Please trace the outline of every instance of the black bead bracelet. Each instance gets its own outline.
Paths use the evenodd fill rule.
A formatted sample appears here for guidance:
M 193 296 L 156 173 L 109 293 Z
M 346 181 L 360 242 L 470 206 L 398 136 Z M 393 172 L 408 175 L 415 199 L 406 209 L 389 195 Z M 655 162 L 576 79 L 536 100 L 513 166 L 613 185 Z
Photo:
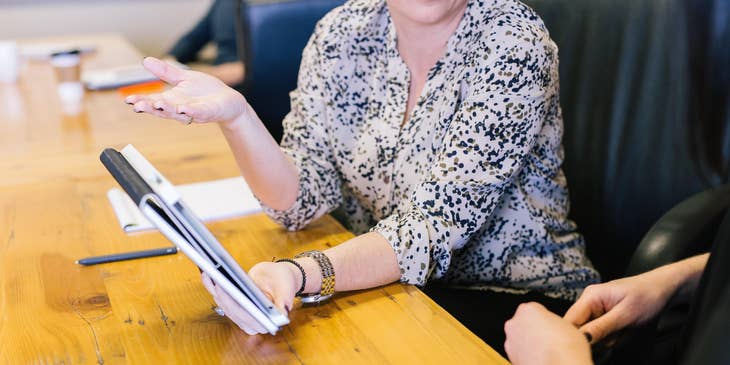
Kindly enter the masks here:
M 290 263 L 297 267 L 301 272 L 302 276 L 302 283 L 300 288 L 295 295 L 300 296 L 303 292 L 305 288 L 306 284 L 306 274 L 302 266 L 297 262 L 291 259 L 279 259 L 274 262 L 278 263 L 281 262 L 285 262 Z

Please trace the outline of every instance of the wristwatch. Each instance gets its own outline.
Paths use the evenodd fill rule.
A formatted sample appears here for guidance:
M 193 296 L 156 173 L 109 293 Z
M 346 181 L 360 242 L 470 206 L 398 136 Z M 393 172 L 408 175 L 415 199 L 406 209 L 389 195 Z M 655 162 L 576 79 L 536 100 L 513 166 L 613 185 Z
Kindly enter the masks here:
M 324 301 L 330 298 L 334 294 L 335 288 L 335 276 L 334 269 L 328 257 L 323 252 L 316 250 L 302 252 L 293 258 L 299 258 L 308 257 L 313 259 L 320 266 L 322 280 L 320 292 L 315 294 L 304 294 L 300 295 L 301 301 L 304 303 L 316 303 Z

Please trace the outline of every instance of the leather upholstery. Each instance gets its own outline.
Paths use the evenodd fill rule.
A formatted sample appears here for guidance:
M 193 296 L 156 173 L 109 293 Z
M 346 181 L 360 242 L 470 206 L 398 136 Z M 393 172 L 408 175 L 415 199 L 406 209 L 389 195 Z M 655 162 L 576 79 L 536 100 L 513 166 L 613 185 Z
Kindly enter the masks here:
M 730 205 L 730 185 L 724 185 L 694 195 L 673 208 L 662 217 L 646 234 L 633 255 L 626 272 L 626 276 L 639 274 L 650 270 L 656 267 L 675 262 L 698 253 L 709 251 L 721 221 Z
M 316 22 L 333 8 L 342 4 L 345 0 L 288 0 L 268 1 L 260 0 L 244 2 L 243 16 L 244 24 L 243 37 L 246 71 L 242 92 L 276 140 L 280 141 L 282 133 L 281 122 L 289 110 L 289 92 L 295 89 L 302 52 L 314 29 Z
M 561 97 L 565 127 L 564 137 L 565 157 L 564 167 L 571 196 L 571 215 L 586 238 L 588 254 L 605 280 L 622 275 L 634 250 L 644 234 L 662 214 L 687 197 L 709 186 L 698 173 L 690 157 L 686 118 L 689 96 L 689 60 L 685 14 L 682 2 L 691 0 L 526 0 L 543 18 L 560 51 Z M 708 26 L 722 18 L 708 19 Z M 648 260 L 650 252 L 644 252 L 642 257 Z M 635 262 L 634 267 L 648 267 Z

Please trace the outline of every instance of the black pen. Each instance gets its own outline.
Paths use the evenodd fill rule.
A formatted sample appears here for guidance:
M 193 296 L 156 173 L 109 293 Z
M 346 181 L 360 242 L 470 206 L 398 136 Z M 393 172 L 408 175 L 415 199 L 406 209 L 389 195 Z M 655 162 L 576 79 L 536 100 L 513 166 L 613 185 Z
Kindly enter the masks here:
M 167 248 L 162 248 L 140 251 L 122 253 L 100 256 L 84 258 L 76 261 L 77 264 L 84 265 L 92 265 L 120 261 L 151 257 L 174 254 L 177 253 L 177 247 L 165 247 Z

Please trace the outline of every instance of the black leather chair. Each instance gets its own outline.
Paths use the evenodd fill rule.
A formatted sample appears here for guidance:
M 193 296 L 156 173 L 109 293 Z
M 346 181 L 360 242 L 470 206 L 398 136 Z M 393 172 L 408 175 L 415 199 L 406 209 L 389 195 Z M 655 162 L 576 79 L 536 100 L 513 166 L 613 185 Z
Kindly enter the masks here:
M 588 253 L 605 280 L 641 273 L 709 249 L 720 221 L 730 205 L 730 185 L 715 187 L 721 180 L 707 181 L 691 158 L 688 123 L 689 100 L 698 92 L 689 88 L 691 56 L 687 25 L 687 2 L 694 1 L 693 6 L 713 6 L 714 0 L 524 0 L 541 15 L 560 49 L 561 97 L 565 126 L 564 144 L 566 153 L 564 166 L 570 187 L 573 218 L 586 238 Z M 687 305 L 668 309 L 653 322 L 622 334 L 613 346 L 600 353 L 596 361 L 601 364 L 648 364 L 677 362 L 673 352 Z M 723 20 L 730 15 L 727 5 L 702 22 L 716 38 L 706 42 L 711 45 L 708 69 L 729 69 L 730 34 Z M 658 338 L 660 351 L 647 351 Z M 719 87 L 730 89 L 728 78 L 723 78 Z M 729 99 L 720 108 L 728 108 Z
M 297 78 L 302 52 L 314 29 L 315 23 L 333 8 L 342 4 L 345 0 L 254 0 L 242 2 L 241 17 L 239 21 L 239 38 L 242 43 L 240 47 L 246 68 L 246 74 L 241 90 L 275 139 L 280 142 L 282 134 L 282 120 L 289 110 L 289 92 L 296 88 Z
M 694 91 L 689 89 L 688 45 L 685 2 L 693 0 L 524 0 L 541 15 L 560 50 L 561 100 L 564 117 L 565 168 L 571 196 L 571 215 L 586 238 L 588 254 L 605 280 L 623 276 L 632 256 L 643 236 L 662 214 L 688 197 L 718 182 L 704 180 L 690 157 L 687 116 L 688 101 Z M 643 250 L 633 259 L 630 273 L 651 268 L 666 262 L 658 250 Z M 723 18 L 707 19 L 708 27 Z

